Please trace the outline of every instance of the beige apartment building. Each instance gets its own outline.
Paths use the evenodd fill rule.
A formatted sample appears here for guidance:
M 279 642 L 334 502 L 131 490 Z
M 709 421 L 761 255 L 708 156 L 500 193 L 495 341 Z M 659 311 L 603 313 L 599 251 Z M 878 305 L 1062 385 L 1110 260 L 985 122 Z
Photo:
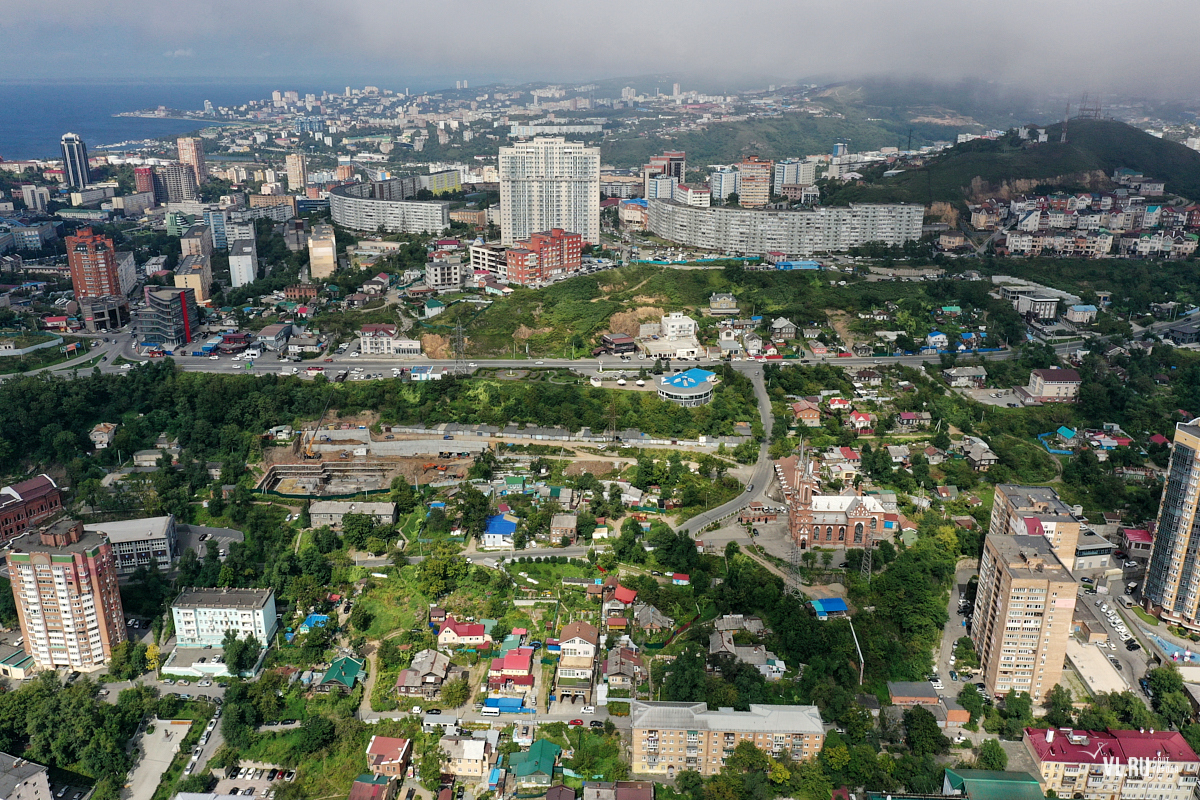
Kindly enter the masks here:
M 710 711 L 705 703 L 633 701 L 631 709 L 633 736 L 632 769 L 634 773 L 663 775 L 670 779 L 683 770 L 695 770 L 706 776 L 719 773 L 739 741 L 749 741 L 776 759 L 805 760 L 816 757 L 824 742 L 824 724 L 816 706 L 750 704 L 749 711 L 741 712 L 726 708 Z
M 1020 535 L 1041 535 L 1050 542 L 1056 556 L 1063 564 L 1070 565 L 1074 564 L 1081 528 L 1080 523 L 1074 515 L 1072 507 L 1063 502 L 1055 490 L 1049 487 L 1000 484 L 995 487 L 993 508 L 989 524 L 989 534 Z
M 304 192 L 307 182 L 307 177 L 306 160 L 304 154 L 298 153 L 294 153 L 288 155 L 285 159 L 285 166 L 288 179 L 288 189 L 292 192 Z
M 1076 599 L 1076 583 L 1055 553 L 1050 541 L 1043 536 L 990 534 L 986 537 L 980 572 L 971 638 L 980 657 L 983 681 L 992 694 L 1005 694 L 1012 690 L 1029 692 L 1037 703 L 1060 680 Z
M 190 288 L 194 290 L 197 303 L 203 304 L 208 302 L 211 296 L 212 275 L 210 258 L 206 256 L 188 255 L 182 259 L 177 267 L 173 276 L 174 285 L 178 288 Z
M 203 183 L 209 178 L 204 153 L 203 139 L 197 137 L 182 137 L 177 139 L 179 161 L 192 167 L 197 183 Z
M 1176 427 L 1142 596 L 1163 619 L 1195 631 L 1200 631 L 1200 570 L 1195 566 L 1196 528 L 1200 501 L 1196 487 L 1200 479 L 1200 426 L 1180 423 Z
M 1043 792 L 1053 791 L 1057 796 L 1099 800 L 1190 800 L 1194 797 L 1200 775 L 1200 759 L 1178 731 L 1110 730 L 1105 731 L 1025 728 L 1023 736 L 1024 745 L 1036 764 L 1033 772 Z
M 757 156 L 748 156 L 745 160 L 737 165 L 740 177 L 739 196 L 739 204 L 744 207 L 751 208 L 760 208 L 765 206 L 770 200 L 773 182 L 774 163 L 770 160 L 762 159 Z
M 102 666 L 111 656 L 112 648 L 126 640 L 127 634 L 117 579 L 116 557 L 105 535 L 84 531 L 81 521 L 61 519 L 40 530 L 37 535 L 21 539 L 8 555 L 9 575 L 25 650 L 42 669 L 64 668 L 86 670 Z
M 331 276 L 336 270 L 337 266 L 335 232 L 332 225 L 314 225 L 308 240 L 310 262 L 310 275 L 313 280 L 322 280 Z

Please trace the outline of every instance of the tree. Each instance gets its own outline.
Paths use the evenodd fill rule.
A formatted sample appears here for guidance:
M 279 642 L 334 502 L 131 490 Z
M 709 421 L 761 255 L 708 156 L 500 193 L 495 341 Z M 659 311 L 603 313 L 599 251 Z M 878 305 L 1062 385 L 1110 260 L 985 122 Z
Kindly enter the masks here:
M 365 634 L 369 629 L 374 620 L 375 616 L 364 604 L 360 603 L 354 607 L 349 619 L 350 626 Z
M 319 714 L 310 717 L 302 724 L 297 746 L 302 753 L 314 753 L 324 748 L 334 740 L 336 734 L 333 722 L 328 718 Z
M 918 757 L 948 753 L 950 742 L 938 726 L 936 718 L 927 710 L 919 706 L 907 710 L 903 716 L 903 725 L 905 733 L 905 742 L 912 753 Z
M 1174 691 L 1161 695 L 1156 695 L 1155 699 L 1158 713 L 1173 727 L 1181 726 L 1192 717 L 1192 709 L 1186 695 L 1180 691 Z
M 365 548 L 368 539 L 374 535 L 376 528 L 376 519 L 370 514 L 345 514 L 342 519 L 343 538 L 348 546 L 361 550 Z
M 1045 704 L 1047 711 L 1045 718 L 1048 723 L 1057 728 L 1071 725 L 1074 720 L 1074 709 L 1071 695 L 1069 690 L 1057 683 L 1048 693 Z
M 986 739 L 980 747 L 976 767 L 982 770 L 1004 771 L 1007 767 L 1008 759 L 1007 755 L 1000 743 L 997 739 Z
M 693 800 L 699 800 L 702 794 L 704 781 L 700 773 L 694 770 L 683 770 L 676 775 L 676 788 L 678 792 L 688 796 Z
M 441 699 L 446 706 L 453 708 L 463 705 L 470 698 L 470 686 L 465 678 L 452 681 L 443 686 L 441 692 Z

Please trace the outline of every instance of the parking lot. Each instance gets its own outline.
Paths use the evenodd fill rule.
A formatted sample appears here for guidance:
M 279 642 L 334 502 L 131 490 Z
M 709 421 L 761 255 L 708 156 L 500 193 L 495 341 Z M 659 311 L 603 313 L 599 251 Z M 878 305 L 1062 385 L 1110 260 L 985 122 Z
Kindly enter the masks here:
M 961 388 L 956 390 L 964 396 L 983 404 L 1001 407 L 1019 407 L 1020 403 L 1012 389 L 992 389 L 988 388 L 978 389 Z
M 267 764 L 252 762 L 242 762 L 238 767 L 227 769 L 227 776 L 219 780 L 214 791 L 216 795 L 238 795 L 268 798 L 273 796 L 277 787 L 286 781 L 293 781 L 296 776 L 295 770 L 287 770 Z

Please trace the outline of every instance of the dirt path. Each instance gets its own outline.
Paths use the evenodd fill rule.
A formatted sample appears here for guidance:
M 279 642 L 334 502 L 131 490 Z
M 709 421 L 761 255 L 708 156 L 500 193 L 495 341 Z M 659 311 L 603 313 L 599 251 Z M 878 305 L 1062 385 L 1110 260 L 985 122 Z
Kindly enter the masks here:
M 831 325 L 847 349 L 851 351 L 856 343 L 853 335 L 850 330 L 850 316 L 844 312 L 831 312 L 827 315 Z

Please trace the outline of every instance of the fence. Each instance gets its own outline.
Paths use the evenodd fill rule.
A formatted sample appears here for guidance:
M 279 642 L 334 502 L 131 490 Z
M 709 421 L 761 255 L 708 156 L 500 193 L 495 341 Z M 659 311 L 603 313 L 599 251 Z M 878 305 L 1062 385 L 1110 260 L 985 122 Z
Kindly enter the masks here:
M 1049 432 L 1038 435 L 1038 439 L 1048 453 L 1056 455 L 1073 455 L 1072 451 L 1051 448 L 1048 442 L 1048 437 L 1056 435 L 1054 432 Z

